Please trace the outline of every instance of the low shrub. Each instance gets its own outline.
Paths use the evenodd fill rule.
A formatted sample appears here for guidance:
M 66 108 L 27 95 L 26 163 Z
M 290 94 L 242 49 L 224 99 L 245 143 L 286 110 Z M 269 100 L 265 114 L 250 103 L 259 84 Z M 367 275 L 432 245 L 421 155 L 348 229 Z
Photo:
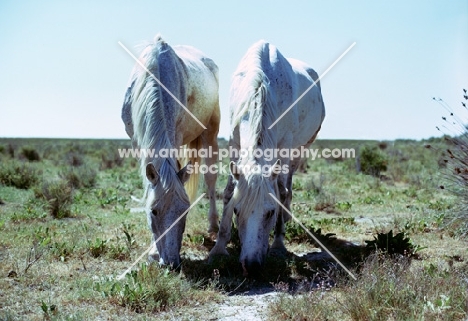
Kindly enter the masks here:
M 102 170 L 111 169 L 115 167 L 120 167 L 122 166 L 124 162 L 124 158 L 120 157 L 119 153 L 116 151 L 114 152 L 108 151 L 102 153 L 101 158 L 102 162 L 101 163 L 101 168 Z
M 21 151 L 21 155 L 26 159 L 29 161 L 40 161 L 41 159 L 41 158 L 37 150 L 31 147 L 23 147 Z
M 97 171 L 88 165 L 77 167 L 69 167 L 65 170 L 60 173 L 60 177 L 68 181 L 70 185 L 74 188 L 90 188 L 96 186 L 97 176 Z
M 73 152 L 69 152 L 66 157 L 66 162 L 71 166 L 75 167 L 82 166 L 84 163 L 84 158 L 80 154 Z
M 365 174 L 371 175 L 376 177 L 380 177 L 381 172 L 386 171 L 388 162 L 385 154 L 376 147 L 372 147 L 366 146 L 361 149 L 360 155 L 360 170 Z
M 0 183 L 4 185 L 9 186 L 15 187 L 19 189 L 28 189 L 34 185 L 39 181 L 40 171 L 35 167 L 27 163 L 22 162 L 17 160 L 8 160 L 1 163 L 0 168 Z

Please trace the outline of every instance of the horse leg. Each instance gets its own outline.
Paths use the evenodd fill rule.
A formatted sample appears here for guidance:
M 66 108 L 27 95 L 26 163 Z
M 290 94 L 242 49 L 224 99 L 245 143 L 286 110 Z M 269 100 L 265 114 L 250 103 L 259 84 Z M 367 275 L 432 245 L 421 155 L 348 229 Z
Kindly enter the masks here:
M 284 225 L 285 221 L 285 214 L 288 215 L 280 205 L 278 213 L 277 219 L 274 230 L 274 240 L 271 246 L 271 250 L 275 253 L 279 253 L 279 254 L 287 252 L 285 245 L 284 246 L 285 229 Z M 280 200 L 283 205 L 287 197 L 288 193 L 286 186 L 285 177 L 277 177 L 278 181 L 277 181 Z
M 209 255 L 211 259 L 215 255 L 229 255 L 226 249 L 226 246 L 229 241 L 231 237 L 232 219 L 233 211 L 225 200 L 230 200 L 234 189 L 234 185 L 233 180 L 231 174 L 229 177 L 228 184 L 224 192 L 224 203 L 223 212 L 216 242 L 215 246 L 211 250 Z
M 216 207 L 216 191 L 217 171 L 208 170 L 204 175 L 206 186 L 207 184 L 210 203 L 210 207 L 208 217 L 209 222 L 209 226 L 208 233 L 212 234 L 216 234 L 219 229 L 219 216 Z M 210 169 L 212 165 L 216 164 L 218 154 L 217 131 L 211 130 L 206 130 L 202 135 L 203 148 L 212 147 L 212 151 L 205 160 L 205 164 L 209 167 L 207 168 Z
M 278 187 L 280 199 L 281 202 L 288 211 L 291 212 L 292 192 L 292 178 L 294 173 L 297 169 L 300 163 L 301 158 L 297 158 L 290 162 L 290 168 L 287 177 L 278 177 Z M 284 208 L 280 207 L 274 232 L 274 240 L 271 248 L 276 251 L 283 252 L 287 251 L 284 245 L 285 229 L 285 223 L 291 219 L 290 215 Z
M 220 226 L 215 246 L 213 248 L 210 253 L 210 258 L 219 254 L 228 255 L 228 252 L 226 250 L 226 246 L 229 241 L 231 237 L 232 219 L 233 212 L 233 208 L 228 205 L 232 197 L 235 188 L 235 184 L 233 176 L 229 174 L 227 184 L 224 190 L 223 199 L 223 212 Z M 237 144 L 236 145 L 232 139 L 229 144 L 238 150 L 240 149 Z M 237 158 L 233 157 L 235 158 L 231 158 L 232 161 L 236 162 Z

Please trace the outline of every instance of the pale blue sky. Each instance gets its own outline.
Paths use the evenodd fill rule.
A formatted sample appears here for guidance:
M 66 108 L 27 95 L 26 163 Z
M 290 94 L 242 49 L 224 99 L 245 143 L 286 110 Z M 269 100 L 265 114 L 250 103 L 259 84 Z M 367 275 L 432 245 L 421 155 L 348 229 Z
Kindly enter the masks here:
M 222 117 L 220 136 L 227 137 L 229 133 L 228 104 L 230 77 L 249 46 L 259 39 L 264 39 L 276 45 L 284 55 L 305 61 L 320 74 L 354 41 L 358 44 L 322 79 L 322 92 L 328 113 L 319 138 L 375 139 L 422 138 L 439 135 L 434 126 L 440 125 L 444 110 L 431 100 L 433 96 L 440 97 L 456 108 L 462 98 L 462 88 L 468 88 L 468 4 L 467 0 L 437 1 L 292 1 L 285 2 L 257 1 L 25 1 L 1 0 L 0 6 L 0 137 L 41 137 L 126 138 L 120 115 L 125 89 L 134 61 L 116 42 L 121 42 L 137 53 L 137 45 L 160 32 L 169 44 L 187 44 L 197 47 L 214 60 L 220 68 L 220 98 Z

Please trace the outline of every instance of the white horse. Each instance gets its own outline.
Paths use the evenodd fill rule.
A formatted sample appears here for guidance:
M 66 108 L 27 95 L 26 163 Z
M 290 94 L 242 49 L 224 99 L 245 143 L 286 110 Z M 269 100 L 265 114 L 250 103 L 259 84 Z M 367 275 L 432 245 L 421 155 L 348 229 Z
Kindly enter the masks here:
M 302 94 L 318 79 L 317 73 L 303 62 L 293 59 L 285 59 L 276 47 L 264 41 L 260 41 L 251 46 L 241 61 L 233 77 L 230 102 L 231 114 L 231 130 L 230 145 L 241 151 L 258 150 L 264 153 L 252 153 L 246 157 L 241 153 L 242 157 L 232 157 L 230 165 L 231 173 L 224 194 L 224 207 L 217 242 L 209 255 L 227 254 L 226 245 L 230 238 L 232 217 L 235 212 L 241 247 L 240 261 L 245 275 L 256 273 L 263 264 L 269 249 L 269 233 L 274 227 L 274 240 L 270 249 L 282 252 L 286 251 L 283 241 L 285 232 L 284 223 L 291 218 L 268 193 L 275 195 L 289 211 L 292 197 L 292 178 L 301 158 L 278 157 L 268 162 L 265 151 L 307 147 L 315 140 L 325 116 L 325 110 L 319 82 L 269 130 L 269 128 L 293 103 Z
M 218 151 L 217 139 L 220 117 L 218 91 L 218 69 L 215 63 L 200 51 L 190 46 L 170 46 L 158 34 L 152 43 L 144 49 L 139 59 L 149 72 L 137 64 L 132 71 L 122 110 L 122 117 L 127 133 L 132 139 L 134 147 L 153 150 L 157 153 L 164 150 L 178 149 L 184 145 L 191 149 L 207 148 L 211 145 L 214 152 Z M 145 189 L 146 207 L 149 226 L 153 235 L 153 242 L 163 234 L 189 207 L 195 197 L 198 186 L 197 171 L 190 176 L 186 166 L 182 169 L 180 162 L 183 158 L 172 153 L 167 157 L 151 157 L 147 155 L 141 158 L 141 173 Z M 179 266 L 182 237 L 185 227 L 185 215 L 156 245 L 160 263 Z M 217 178 L 216 173 L 206 173 L 205 177 L 210 199 L 209 224 L 209 232 L 218 232 L 218 214 L 216 208 L 215 186 Z M 172 96 L 173 94 L 207 129 L 205 130 Z M 208 166 L 216 162 L 216 156 L 205 160 Z M 201 161 L 192 153 L 190 161 L 194 164 Z M 158 257 L 154 250 L 150 254 L 151 261 Z M 160 81 L 168 90 L 164 89 L 159 83 Z M 187 191 L 183 188 L 186 182 Z

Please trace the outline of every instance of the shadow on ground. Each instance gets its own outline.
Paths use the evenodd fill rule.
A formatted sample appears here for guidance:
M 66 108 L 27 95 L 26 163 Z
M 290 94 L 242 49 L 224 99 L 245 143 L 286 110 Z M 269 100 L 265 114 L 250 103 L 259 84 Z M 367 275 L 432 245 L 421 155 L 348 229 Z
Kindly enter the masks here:
M 210 262 L 206 259 L 197 259 L 185 257 L 182 264 L 182 274 L 191 281 L 207 281 L 211 282 L 221 289 L 232 295 L 240 294 L 249 295 L 278 291 L 294 293 L 310 291 L 314 289 L 334 287 L 338 279 L 343 280 L 343 277 L 349 277 L 348 273 L 328 254 L 318 248 L 308 253 L 299 256 L 291 252 L 281 256 L 275 256 L 269 255 L 262 270 L 256 278 L 245 278 L 242 273 L 241 265 L 238 260 L 240 251 L 239 247 L 232 243 L 228 247 L 229 256 L 217 256 Z M 342 239 L 332 238 L 323 243 L 340 261 L 348 270 L 355 271 L 370 253 L 365 246 L 356 245 Z M 212 244 L 206 244 L 207 252 Z

